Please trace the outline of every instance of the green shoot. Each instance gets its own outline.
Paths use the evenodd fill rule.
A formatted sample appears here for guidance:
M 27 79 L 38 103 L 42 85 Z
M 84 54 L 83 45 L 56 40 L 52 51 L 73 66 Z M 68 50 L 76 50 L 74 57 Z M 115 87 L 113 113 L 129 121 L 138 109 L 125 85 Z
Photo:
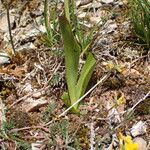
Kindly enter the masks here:
M 57 2 L 53 5 L 55 6 L 51 6 L 50 10 L 49 7 L 49 2 L 50 1 L 46 0 L 44 2 L 44 22 L 46 30 L 46 35 L 43 36 L 42 41 L 47 45 L 50 47 L 55 46 L 53 45 L 57 46 L 60 41 L 60 37 L 58 24 L 57 13 L 56 9 L 57 7 Z
M 89 81 L 93 72 L 95 65 L 96 61 L 92 53 L 89 53 L 85 63 L 83 67 L 79 76 L 78 77 L 79 60 L 81 52 L 81 48 L 74 36 L 72 30 L 71 26 L 69 23 L 69 22 L 65 16 L 61 16 L 59 19 L 60 26 L 62 34 L 64 45 L 65 58 L 66 76 L 67 84 L 68 88 L 68 92 L 64 93 L 62 97 L 63 100 L 67 106 L 69 106 L 76 102 L 84 93 L 87 87 Z M 72 110 L 74 112 L 78 112 L 78 110 L 79 104 L 78 104 L 74 106 Z
M 144 44 L 149 50 L 150 46 L 150 2 L 147 0 L 130 0 L 130 7 L 131 11 L 130 12 L 131 16 L 131 20 L 133 24 L 134 30 L 135 33 L 138 38 L 140 43 Z
M 70 0 L 64 0 L 64 3 L 65 15 L 68 21 L 70 22 L 70 11 L 69 6 L 70 8 L 69 3 L 70 5 Z

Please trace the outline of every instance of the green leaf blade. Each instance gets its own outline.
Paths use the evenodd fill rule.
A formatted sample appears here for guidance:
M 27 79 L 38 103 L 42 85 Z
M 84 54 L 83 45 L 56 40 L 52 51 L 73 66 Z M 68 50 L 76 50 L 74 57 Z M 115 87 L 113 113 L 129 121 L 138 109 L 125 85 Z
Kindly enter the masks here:
M 80 77 L 77 84 L 76 88 L 78 92 L 77 93 L 79 99 L 85 92 L 90 79 L 94 69 L 96 62 L 96 61 L 92 53 L 89 53 L 85 63 L 81 71 Z
M 59 19 L 60 26 L 62 34 L 64 44 L 65 58 L 66 73 L 66 77 L 68 89 L 68 91 L 71 103 L 72 104 L 77 100 L 76 91 L 75 85 L 76 85 L 78 77 L 78 72 L 79 58 L 81 50 L 79 45 L 74 37 L 73 33 L 71 29 L 71 27 L 68 21 L 65 16 L 61 16 Z M 74 107 L 77 108 L 77 106 Z

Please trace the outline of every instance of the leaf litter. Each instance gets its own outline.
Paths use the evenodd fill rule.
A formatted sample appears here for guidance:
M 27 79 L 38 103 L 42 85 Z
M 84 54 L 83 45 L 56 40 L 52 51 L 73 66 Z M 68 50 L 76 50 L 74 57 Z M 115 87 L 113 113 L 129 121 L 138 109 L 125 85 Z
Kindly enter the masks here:
M 15 22 L 16 26 L 11 29 L 15 40 L 16 48 L 19 50 L 16 57 L 11 56 L 8 52 L 11 62 L 1 62 L 3 58 L 0 54 L 0 60 L 1 64 L 0 71 L 0 94 L 1 100 L 0 118 L 6 118 L 6 121 L 2 120 L 0 125 L 2 129 L 0 133 L 0 147 L 5 149 L 16 148 L 20 149 L 24 148 L 28 149 L 32 147 L 32 149 L 67 149 L 71 148 L 78 149 L 115 149 L 119 148 L 119 138 L 118 133 L 122 133 L 126 135 L 132 136 L 133 143 L 139 143 L 140 147 L 143 146 L 142 150 L 148 149 L 150 129 L 150 123 L 149 110 L 150 106 L 149 99 L 150 81 L 149 77 L 150 73 L 150 65 L 148 60 L 142 54 L 143 49 L 141 45 L 134 44 L 129 42 L 132 37 L 130 23 L 126 14 L 127 10 L 126 1 L 115 1 L 111 0 L 103 1 L 98 0 L 95 2 L 90 1 L 78 3 L 79 14 L 81 18 L 87 17 L 85 22 L 85 26 L 92 26 L 98 19 L 107 20 L 98 30 L 98 35 L 91 48 L 97 59 L 97 64 L 89 86 L 89 90 L 112 66 L 115 67 L 115 71 L 111 73 L 110 77 L 104 82 L 102 86 L 99 86 L 84 98 L 80 108 L 81 112 L 80 116 L 68 113 L 58 119 L 58 116 L 67 109 L 66 108 L 60 98 L 61 94 L 66 90 L 65 73 L 65 68 L 63 58 L 46 46 L 40 41 L 42 33 L 45 32 L 42 22 L 42 16 L 43 6 L 42 2 L 33 0 L 30 2 L 20 2 L 17 9 L 14 5 L 11 9 L 11 14 L 16 18 Z M 2 39 L 0 39 L 0 50 L 7 53 L 10 48 L 7 37 L 8 33 L 1 30 Z M 18 17 L 18 7 L 21 13 L 19 14 L 21 18 L 20 23 Z M 52 106 L 56 102 L 55 108 L 48 106 Z M 3 110 L 5 105 L 6 112 Z M 45 126 L 49 121 L 51 123 Z M 134 107 L 133 111 L 129 110 Z M 38 24 L 34 21 L 37 20 Z M 136 105 L 139 101 L 140 103 Z

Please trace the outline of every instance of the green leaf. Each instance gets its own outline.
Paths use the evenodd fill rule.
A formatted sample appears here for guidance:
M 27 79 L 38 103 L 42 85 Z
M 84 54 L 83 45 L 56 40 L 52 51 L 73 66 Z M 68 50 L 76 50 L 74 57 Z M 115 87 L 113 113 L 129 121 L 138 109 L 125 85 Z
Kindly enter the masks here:
M 131 7 L 130 6 L 131 17 L 131 21 L 132 21 L 135 33 L 138 38 L 139 42 L 144 44 L 149 50 L 150 46 L 150 2 L 147 0 L 130 0 L 129 3 Z
M 69 94 L 66 92 L 64 92 L 62 96 L 61 97 L 61 98 L 67 107 L 68 107 L 72 104 L 70 104 Z
M 72 105 L 84 94 L 90 79 L 94 69 L 96 62 L 96 61 L 92 53 L 89 53 L 87 57 L 86 61 L 81 71 L 79 78 L 78 77 L 79 59 L 81 52 L 81 48 L 78 43 L 73 34 L 72 29 L 68 21 L 65 16 L 61 16 L 59 19 L 60 26 L 62 34 L 64 44 L 65 58 L 66 75 L 66 79 L 68 88 L 68 92 L 64 92 L 64 93 L 61 98 L 63 98 L 62 99 L 66 105 L 68 107 Z M 78 113 L 78 108 L 79 104 L 76 104 L 71 110 L 72 112 L 77 113 Z
M 92 53 L 89 53 L 85 63 L 81 71 L 79 79 L 76 87 L 77 91 L 78 98 L 79 98 L 84 94 L 90 79 L 94 69 L 96 62 L 96 61 Z
M 70 107 L 71 105 L 69 97 L 69 94 L 66 92 L 64 92 L 62 96 L 61 97 L 61 98 L 67 107 Z M 73 113 L 77 113 L 75 114 L 79 113 L 78 109 L 74 108 L 73 107 L 70 111 Z
M 76 91 L 76 85 L 78 77 L 78 72 L 79 58 L 81 50 L 79 45 L 74 37 L 71 27 L 68 21 L 65 16 L 61 16 L 59 19 L 60 26 L 62 34 L 64 44 L 65 58 L 66 73 L 66 77 L 68 89 L 68 91 L 71 103 L 72 104 L 77 100 Z M 77 104 L 74 108 L 76 109 L 77 108 Z

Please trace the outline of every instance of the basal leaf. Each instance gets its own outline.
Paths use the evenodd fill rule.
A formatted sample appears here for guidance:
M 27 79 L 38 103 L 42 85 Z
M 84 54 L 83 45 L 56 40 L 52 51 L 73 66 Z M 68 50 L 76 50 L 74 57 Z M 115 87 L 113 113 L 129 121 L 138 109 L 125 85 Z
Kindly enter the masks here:
M 59 19 L 60 26 L 62 34 L 64 44 L 65 58 L 66 73 L 66 77 L 68 89 L 68 91 L 71 103 L 72 105 L 77 99 L 76 92 L 76 88 L 75 86 L 77 82 L 78 74 L 79 57 L 80 53 L 80 47 L 75 38 L 74 37 L 71 27 L 68 21 L 65 16 L 61 16 Z M 75 107 L 77 107 L 76 105 Z
M 89 53 L 85 63 L 81 71 L 79 79 L 76 87 L 77 91 L 78 98 L 79 98 L 84 94 L 90 79 L 94 69 L 96 62 L 96 61 L 92 53 Z

